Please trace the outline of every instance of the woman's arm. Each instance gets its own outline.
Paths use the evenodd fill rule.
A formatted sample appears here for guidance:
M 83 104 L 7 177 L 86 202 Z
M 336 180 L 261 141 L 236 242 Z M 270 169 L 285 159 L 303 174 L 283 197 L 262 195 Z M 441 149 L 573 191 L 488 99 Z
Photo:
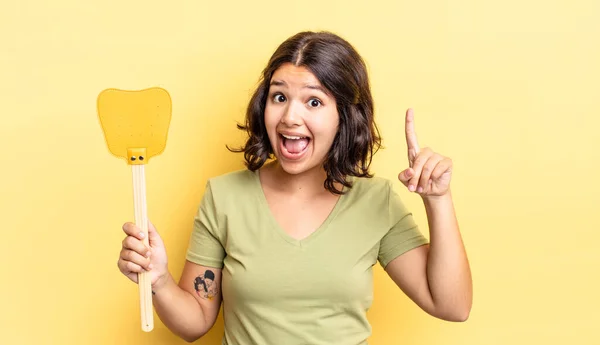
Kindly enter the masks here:
M 189 342 L 196 340 L 208 332 L 215 322 L 220 308 L 221 298 L 220 288 L 221 284 L 221 269 L 211 268 L 186 261 L 179 284 L 175 282 L 168 270 L 167 257 L 164 243 L 153 224 L 149 222 L 148 234 L 149 248 L 143 242 L 143 234 L 133 222 L 126 222 L 122 228 L 127 235 L 122 244 L 122 249 L 117 263 L 119 270 L 131 280 L 137 283 L 138 272 L 149 272 L 152 282 L 153 304 L 160 319 L 172 332 Z M 212 282 L 212 290 L 199 290 L 200 286 L 196 284 L 196 280 Z
M 398 177 L 410 192 L 418 193 L 423 200 L 427 216 L 430 235 L 430 245 L 421 246 L 399 256 L 387 265 L 386 270 L 390 276 L 403 291 L 424 310 L 439 318 L 452 321 L 463 321 L 468 318 L 472 304 L 472 279 L 468 260 L 461 236 L 450 189 L 450 183 L 453 165 L 452 160 L 437 153 L 428 148 L 420 149 L 414 127 L 414 117 L 412 109 L 408 109 L 406 113 L 405 130 L 408 153 L 409 168 L 401 172 Z
M 162 281 L 157 282 L 153 288 L 153 301 L 156 312 L 163 323 L 174 333 L 188 342 L 193 342 L 205 335 L 213 326 L 219 313 L 221 301 L 220 285 L 221 279 L 221 270 L 209 267 L 202 266 L 186 261 L 179 284 L 169 275 Z M 198 286 L 194 283 L 197 277 L 203 278 L 208 275 L 214 277 L 213 288 L 206 293 L 202 284 Z
M 424 310 L 435 317 L 450 321 L 464 321 L 468 318 L 472 304 L 472 282 L 470 269 L 466 253 L 459 230 L 451 195 L 449 191 L 448 194 L 440 197 L 424 197 L 423 200 L 427 214 L 430 232 L 430 244 L 416 248 L 392 260 L 386 267 L 386 271 L 398 286 L 417 304 Z

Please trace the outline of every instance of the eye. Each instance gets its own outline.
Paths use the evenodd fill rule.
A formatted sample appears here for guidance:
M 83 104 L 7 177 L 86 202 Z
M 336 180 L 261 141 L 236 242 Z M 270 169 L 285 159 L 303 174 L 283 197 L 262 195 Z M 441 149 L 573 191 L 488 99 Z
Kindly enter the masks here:
M 278 103 L 285 102 L 286 98 L 281 94 L 278 93 L 274 95 L 273 94 L 272 98 L 275 103 Z
M 322 105 L 321 101 L 315 98 L 314 98 L 309 101 L 309 106 L 312 107 L 317 107 L 321 105 Z

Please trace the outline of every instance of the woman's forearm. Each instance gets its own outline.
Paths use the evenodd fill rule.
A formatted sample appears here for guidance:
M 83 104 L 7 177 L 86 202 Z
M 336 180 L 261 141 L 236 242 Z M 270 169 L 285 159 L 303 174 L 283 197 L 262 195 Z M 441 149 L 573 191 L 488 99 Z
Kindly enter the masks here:
M 436 311 L 446 319 L 458 321 L 463 321 L 467 319 L 471 309 L 472 301 L 472 281 L 470 269 L 466 253 L 460 233 L 450 190 L 443 196 L 427 197 L 423 198 L 428 220 L 430 232 L 430 246 L 427 263 L 427 277 L 430 291 Z
M 166 327 L 170 329 L 175 334 L 189 342 L 194 341 L 206 333 L 210 328 L 207 324 L 201 306 L 191 294 L 179 287 L 170 274 L 166 277 L 165 282 L 153 288 L 153 304 L 157 314 Z

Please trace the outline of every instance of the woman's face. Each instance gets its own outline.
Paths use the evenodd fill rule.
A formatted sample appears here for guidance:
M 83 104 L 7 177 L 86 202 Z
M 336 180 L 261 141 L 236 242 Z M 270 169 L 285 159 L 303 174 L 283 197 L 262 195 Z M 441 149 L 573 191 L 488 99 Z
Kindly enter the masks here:
M 306 67 L 296 66 L 290 63 L 286 63 L 276 70 L 272 77 L 265 109 L 265 126 L 275 155 L 285 172 L 292 174 L 299 174 L 315 168 L 320 169 L 330 149 L 337 132 L 339 123 L 339 117 L 335 100 L 325 92 L 325 90 L 316 77 Z

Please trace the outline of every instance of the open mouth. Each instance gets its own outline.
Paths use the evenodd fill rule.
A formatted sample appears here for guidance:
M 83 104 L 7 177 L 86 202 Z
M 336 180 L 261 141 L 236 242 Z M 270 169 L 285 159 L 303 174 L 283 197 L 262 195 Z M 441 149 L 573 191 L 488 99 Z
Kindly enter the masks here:
M 292 158 L 297 159 L 305 153 L 312 138 L 304 136 L 295 136 L 289 135 L 279 134 L 282 148 L 282 153 L 288 158 Z

